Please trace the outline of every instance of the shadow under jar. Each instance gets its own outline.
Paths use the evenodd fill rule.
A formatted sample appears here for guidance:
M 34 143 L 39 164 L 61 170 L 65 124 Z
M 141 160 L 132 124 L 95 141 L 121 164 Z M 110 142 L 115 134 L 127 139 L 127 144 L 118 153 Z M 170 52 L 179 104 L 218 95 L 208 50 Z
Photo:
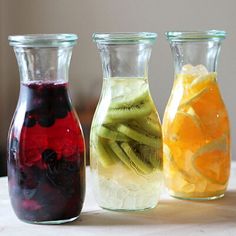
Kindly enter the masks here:
M 16 110 L 9 130 L 8 145 L 8 179 L 10 199 L 14 210 L 19 219 L 28 223 L 59 224 L 75 220 L 80 214 L 83 205 L 85 192 L 85 147 L 83 135 L 79 120 L 75 111 L 72 106 L 68 91 L 68 72 L 73 46 L 76 44 L 77 36 L 72 34 L 57 34 L 53 35 L 35 35 L 9 36 L 10 45 L 14 48 L 19 68 L 20 76 L 20 94 Z

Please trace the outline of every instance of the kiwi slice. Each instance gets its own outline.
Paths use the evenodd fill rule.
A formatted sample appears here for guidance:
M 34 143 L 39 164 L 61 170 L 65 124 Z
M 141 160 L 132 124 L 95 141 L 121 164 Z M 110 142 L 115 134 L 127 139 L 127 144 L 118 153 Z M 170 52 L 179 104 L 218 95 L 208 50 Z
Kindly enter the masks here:
M 117 130 L 120 132 L 124 134 L 130 138 L 138 142 L 139 143 L 145 144 L 152 147 L 156 148 L 160 148 L 161 146 L 161 140 L 155 137 L 150 136 L 146 134 L 139 132 L 132 128 L 126 125 L 122 124 L 119 124 Z
M 116 131 L 110 129 L 102 125 L 102 126 L 97 127 L 96 130 L 98 136 L 111 140 L 116 141 L 126 141 L 130 140 L 127 136 L 123 134 Z
M 106 168 L 112 165 L 116 162 L 117 159 L 115 155 L 107 144 L 102 138 L 98 138 L 97 141 L 96 145 L 95 145 L 98 151 L 99 155 L 99 160 L 102 165 Z
M 122 108 L 129 108 L 137 104 L 141 103 L 149 98 L 149 93 L 148 89 L 145 89 L 142 93 L 138 93 L 138 97 L 137 94 L 137 92 L 132 95 L 130 94 L 116 97 L 112 99 L 110 106 L 110 108 L 115 108 L 113 109 Z
M 129 143 L 124 142 L 124 143 L 121 144 L 121 147 L 130 159 L 138 168 L 139 169 L 145 174 L 148 174 L 152 172 L 152 168 L 149 164 L 144 162 L 145 161 L 142 161 L 138 154 L 134 151 Z
M 111 149 L 119 158 L 129 169 L 131 167 L 131 163 L 128 157 L 127 156 L 120 147 L 117 142 L 109 142 L 109 145 Z
M 147 101 L 128 107 L 124 107 L 114 108 L 109 108 L 108 113 L 108 118 L 112 119 L 113 120 L 120 120 L 135 119 L 147 116 L 151 113 L 152 109 L 149 102 Z
M 158 150 L 154 148 L 150 147 L 146 145 L 139 145 L 139 147 L 138 148 L 142 156 L 142 158 L 149 162 L 153 167 L 155 169 L 157 168 L 161 170 L 163 169 L 163 154 L 162 147 L 159 149 Z
M 139 127 L 143 129 L 149 133 L 154 136 L 161 137 L 161 126 L 160 126 L 158 121 L 156 121 L 150 117 L 145 117 L 147 118 L 139 119 L 138 118 L 137 122 L 139 126 Z

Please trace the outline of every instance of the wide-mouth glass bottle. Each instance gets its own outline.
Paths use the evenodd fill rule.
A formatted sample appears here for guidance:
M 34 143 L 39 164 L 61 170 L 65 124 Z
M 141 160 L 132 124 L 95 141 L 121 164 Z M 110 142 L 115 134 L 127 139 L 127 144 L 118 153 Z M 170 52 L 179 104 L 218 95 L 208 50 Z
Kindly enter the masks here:
M 168 104 L 165 111 L 163 122 L 164 156 L 164 165 L 165 181 L 171 195 L 175 197 L 187 199 L 214 199 L 224 196 L 228 181 L 230 170 L 230 131 L 228 115 L 223 101 L 220 92 L 217 81 L 217 62 L 222 40 L 225 39 L 226 33 L 222 31 L 209 30 L 211 31 L 189 32 L 167 32 L 166 35 L 169 42 L 173 56 L 175 72 L 175 80 Z
M 9 130 L 8 145 L 8 170 L 9 190 L 11 202 L 14 210 L 19 219 L 27 222 L 36 223 L 55 224 L 64 223 L 76 219 L 80 214 L 84 199 L 85 183 L 84 139 L 79 120 L 75 111 L 72 106 L 70 97 L 68 91 L 68 75 L 69 67 L 73 46 L 76 44 L 77 36 L 72 34 L 53 34 L 51 35 L 33 35 L 9 36 L 9 40 L 10 44 L 14 49 L 18 64 L 20 76 L 20 94 L 16 110 Z
M 162 186 L 162 135 L 159 117 L 149 91 L 148 74 L 148 64 L 153 43 L 156 41 L 157 33 L 94 33 L 93 38 L 96 43 L 99 50 L 102 62 L 103 74 L 103 85 L 100 99 L 93 119 L 90 138 L 90 161 L 93 180 L 93 186 L 97 202 L 103 208 L 114 210 L 142 210 L 155 207 L 159 198 Z

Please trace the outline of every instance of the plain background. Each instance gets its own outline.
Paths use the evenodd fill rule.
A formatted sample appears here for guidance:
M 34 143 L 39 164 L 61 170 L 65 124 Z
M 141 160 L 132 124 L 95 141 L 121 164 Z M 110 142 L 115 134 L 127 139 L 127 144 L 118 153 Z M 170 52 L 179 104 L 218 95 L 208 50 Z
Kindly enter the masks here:
M 75 33 L 79 35 L 79 44 L 74 48 L 70 71 L 70 89 L 73 102 L 76 107 L 81 106 L 89 101 L 98 99 L 101 90 L 102 80 L 102 73 L 99 55 L 95 45 L 91 38 L 93 32 L 138 31 L 149 31 L 158 32 L 158 42 L 154 45 L 149 68 L 149 77 L 151 92 L 162 119 L 164 111 L 173 83 L 173 64 L 169 46 L 164 36 L 164 32 L 170 30 L 198 30 L 217 29 L 226 30 L 228 34 L 227 39 L 223 42 L 218 65 L 218 79 L 222 94 L 230 115 L 232 140 L 232 156 L 236 161 L 236 146 L 235 142 L 236 134 L 236 109 L 235 105 L 236 87 L 236 0 L 200 0 L 196 1 L 190 0 L 180 0 L 176 1 L 166 0 L 54 0 L 0 0 L 0 112 L 0 151 L 5 152 L 7 132 L 18 99 L 19 85 L 18 69 L 13 51 L 8 45 L 7 36 L 14 34 L 49 33 Z M 2 155 L 2 161 L 6 155 Z

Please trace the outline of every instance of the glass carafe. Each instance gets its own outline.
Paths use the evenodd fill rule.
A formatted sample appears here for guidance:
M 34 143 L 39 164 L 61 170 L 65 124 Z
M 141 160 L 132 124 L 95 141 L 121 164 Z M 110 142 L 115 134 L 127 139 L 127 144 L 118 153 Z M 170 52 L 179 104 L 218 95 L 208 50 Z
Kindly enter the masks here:
M 20 94 L 16 110 L 10 127 L 8 141 L 8 169 L 9 191 L 11 202 L 14 210 L 18 218 L 26 222 L 37 223 L 55 224 L 64 223 L 76 219 L 80 214 L 84 199 L 85 187 L 85 148 L 83 135 L 78 117 L 72 105 L 68 91 L 68 71 L 73 47 L 77 40 L 77 35 L 69 35 L 60 34 L 56 35 L 35 35 L 9 36 L 10 45 L 14 48 L 19 68 L 20 78 Z
M 96 43 L 99 50 L 102 62 L 103 74 L 103 85 L 100 99 L 93 119 L 90 138 L 90 160 L 94 190 L 97 202 L 103 208 L 114 210 L 142 210 L 155 207 L 158 201 L 162 185 L 162 135 L 159 117 L 149 91 L 148 74 L 148 64 L 151 52 L 152 46 L 156 39 L 156 33 L 113 33 L 111 34 L 94 34 L 93 38 Z
M 165 111 L 163 122 L 164 160 L 164 165 L 165 181 L 171 196 L 186 199 L 214 199 L 223 197 L 226 190 L 230 171 L 230 131 L 228 115 L 223 101 L 220 92 L 217 81 L 217 62 L 221 44 L 226 34 L 224 31 L 207 31 L 203 32 L 167 32 L 166 35 L 169 42 L 173 56 L 175 72 L 175 80 L 168 104 Z

